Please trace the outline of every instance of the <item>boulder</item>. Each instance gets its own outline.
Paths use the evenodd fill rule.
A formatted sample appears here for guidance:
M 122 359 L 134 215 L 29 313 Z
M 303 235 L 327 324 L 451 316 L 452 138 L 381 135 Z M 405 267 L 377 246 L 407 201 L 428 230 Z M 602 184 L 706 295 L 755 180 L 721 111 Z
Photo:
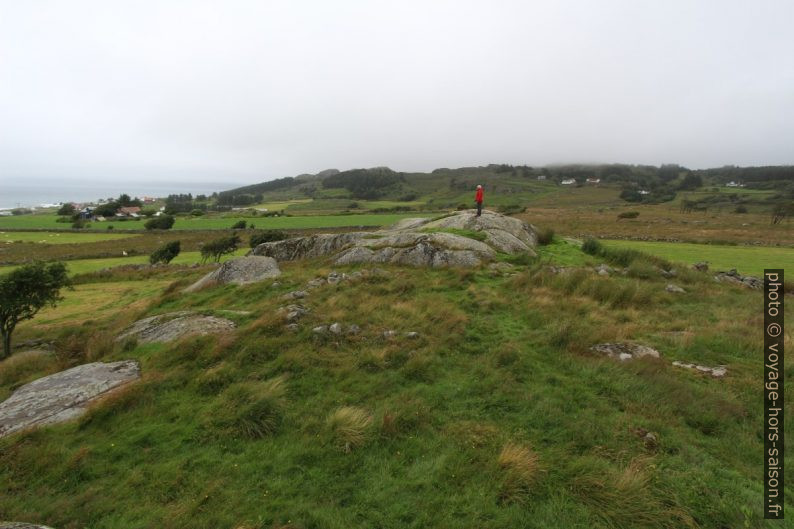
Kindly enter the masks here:
M 670 293 L 685 293 L 684 289 L 674 284 L 671 283 L 666 285 L 665 290 Z
M 199 314 L 187 311 L 176 312 L 163 314 L 139 320 L 126 329 L 117 337 L 116 341 L 121 341 L 130 338 L 136 339 L 139 343 L 166 342 L 189 336 L 226 333 L 235 329 L 235 323 L 227 319 Z
M 197 291 L 214 284 L 236 284 L 240 285 L 252 283 L 279 276 L 281 272 L 275 259 L 270 256 L 248 256 L 228 260 L 215 270 L 207 274 L 195 283 L 183 291 L 187 293 Z
M 625 361 L 648 356 L 655 358 L 660 358 L 660 353 L 656 350 L 647 346 L 631 343 L 603 343 L 594 345 L 589 349 L 596 353 L 603 354 L 609 357 Z
M 405 219 L 386 229 L 374 232 L 355 232 L 339 234 L 322 234 L 264 243 L 253 249 L 251 255 L 272 257 L 280 261 L 325 256 L 333 256 L 335 263 L 340 265 L 363 263 L 385 263 L 424 267 L 474 267 L 492 259 L 497 252 L 534 254 L 537 238 L 533 227 L 517 219 L 485 210 L 481 217 L 477 217 L 474 210 L 460 212 L 438 219 Z M 346 278 L 344 274 L 338 275 L 331 274 L 325 281 L 335 283 Z M 482 233 L 481 237 L 468 237 L 458 231 Z M 320 285 L 310 283 L 309 288 Z
M 715 281 L 723 283 L 731 283 L 757 290 L 761 290 L 763 287 L 763 280 L 753 276 L 742 276 L 736 269 L 732 269 L 726 272 L 718 272 L 714 277 Z
M 30 427 L 61 422 L 77 417 L 85 412 L 87 406 L 98 398 L 127 383 L 140 378 L 140 366 L 134 359 L 110 363 L 96 362 L 82 365 L 38 379 L 15 390 L 10 397 L 0 404 L 0 437 Z
M 720 378 L 724 377 L 727 373 L 727 367 L 725 366 L 708 367 L 691 363 L 686 363 L 678 361 L 675 361 L 671 364 L 674 366 L 694 370 L 698 372 L 710 375 L 716 378 Z

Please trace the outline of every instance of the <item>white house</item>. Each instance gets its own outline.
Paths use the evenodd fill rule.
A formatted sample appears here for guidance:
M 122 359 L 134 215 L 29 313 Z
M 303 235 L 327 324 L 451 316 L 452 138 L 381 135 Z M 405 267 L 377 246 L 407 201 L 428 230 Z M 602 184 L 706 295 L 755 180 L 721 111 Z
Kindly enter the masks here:
M 600 178 L 587 178 L 586 181 L 587 183 L 592 184 L 599 184 L 600 182 Z
M 646 195 L 650 194 L 650 191 L 646 190 L 639 190 L 639 194 L 642 195 Z
M 537 180 L 546 180 L 546 175 L 541 174 L 537 176 Z
M 561 185 L 571 185 L 576 183 L 576 180 L 572 178 L 566 178 L 568 179 L 564 179 L 561 181 Z

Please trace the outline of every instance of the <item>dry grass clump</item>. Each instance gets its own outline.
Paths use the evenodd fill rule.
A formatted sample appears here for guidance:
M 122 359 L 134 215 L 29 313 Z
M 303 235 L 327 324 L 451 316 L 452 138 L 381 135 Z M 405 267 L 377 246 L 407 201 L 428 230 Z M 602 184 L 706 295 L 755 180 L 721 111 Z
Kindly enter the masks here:
M 339 408 L 330 414 L 327 419 L 327 425 L 336 444 L 346 452 L 350 452 L 354 448 L 361 446 L 366 442 L 369 437 L 369 430 L 373 420 L 371 414 L 363 408 L 351 406 L 345 406 Z
M 526 503 L 531 493 L 532 489 L 539 477 L 541 470 L 538 454 L 526 446 L 508 442 L 503 448 L 498 459 L 498 463 L 504 474 L 500 495 L 500 500 L 506 503 Z

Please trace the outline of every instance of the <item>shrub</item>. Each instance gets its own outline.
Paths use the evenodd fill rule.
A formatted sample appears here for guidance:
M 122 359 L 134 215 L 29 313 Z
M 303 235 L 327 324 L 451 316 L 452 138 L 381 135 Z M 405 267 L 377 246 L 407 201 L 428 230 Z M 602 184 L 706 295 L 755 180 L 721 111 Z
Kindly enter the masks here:
M 528 447 L 508 442 L 503 448 L 498 459 L 498 463 L 504 474 L 500 495 L 500 500 L 507 503 L 525 503 L 530 495 L 532 487 L 537 481 L 540 470 L 538 455 Z
M 203 210 L 199 209 L 194 209 L 191 211 L 191 215 L 194 216 L 203 216 L 205 212 Z
M 149 260 L 151 265 L 162 262 L 167 264 L 177 256 L 180 252 L 180 241 L 174 241 L 167 243 L 156 250 L 151 254 Z
M 247 221 L 243 220 L 240 220 L 231 226 L 231 229 L 246 229 L 247 225 Z
M 203 245 L 200 251 L 203 263 L 212 258 L 215 262 L 219 262 L 221 257 L 226 254 L 232 253 L 237 250 L 237 245 L 241 242 L 239 237 L 236 234 L 231 236 L 219 238 Z
M 546 245 L 550 244 L 553 240 L 555 233 L 552 228 L 542 228 L 537 233 L 537 239 L 538 243 L 542 245 Z
M 327 421 L 327 425 L 337 446 L 346 452 L 350 452 L 352 448 L 358 447 L 364 444 L 368 437 L 368 431 L 372 423 L 372 416 L 365 410 L 358 407 L 346 406 L 337 409 L 328 416 Z
M 264 230 L 259 232 L 252 234 L 250 238 L 250 247 L 253 248 L 263 243 L 283 240 L 289 237 L 285 232 L 278 230 Z
M 746 206 L 742 205 L 739 205 L 735 208 L 734 213 L 740 214 L 744 214 L 748 213 L 748 210 Z
M 82 219 L 77 219 L 72 223 L 71 227 L 74 229 L 83 229 L 88 224 Z
M 640 213 L 637 211 L 626 211 L 619 213 L 617 216 L 618 219 L 633 219 L 638 217 Z
M 58 215 L 65 216 L 69 216 L 75 213 L 76 209 L 74 205 L 70 203 L 64 203 L 60 208 L 57 213 Z
M 158 229 L 167 230 L 172 228 L 176 219 L 171 215 L 161 215 L 161 216 L 153 218 L 147 221 L 144 225 L 145 229 L 150 230 Z
M 601 255 L 604 249 L 603 245 L 597 240 L 592 238 L 585 239 L 581 248 L 583 252 L 587 254 L 596 256 Z

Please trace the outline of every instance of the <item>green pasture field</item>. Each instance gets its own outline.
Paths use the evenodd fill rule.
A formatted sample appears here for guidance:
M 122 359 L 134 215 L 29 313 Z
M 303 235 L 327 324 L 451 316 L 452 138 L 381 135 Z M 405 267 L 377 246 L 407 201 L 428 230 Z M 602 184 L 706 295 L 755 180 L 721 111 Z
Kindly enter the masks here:
M 123 239 L 136 236 L 135 234 L 82 232 L 77 231 L 71 232 L 0 232 L 0 243 L 12 243 L 18 241 L 51 244 L 74 244 L 95 242 L 99 241 Z
M 404 214 L 374 214 L 328 215 L 278 217 L 222 217 L 218 216 L 186 217 L 177 217 L 173 230 L 188 230 L 229 229 L 232 225 L 241 220 L 254 224 L 257 229 L 295 229 L 328 228 L 358 226 L 386 226 L 404 218 L 431 215 L 426 213 L 408 213 Z M 37 215 L 33 214 L 0 218 L 0 229 L 69 229 L 70 224 L 57 222 L 58 215 Z M 115 231 L 134 230 L 144 230 L 145 219 L 135 221 L 119 221 L 91 222 L 89 230 L 104 230 L 111 224 Z
M 690 265 L 697 262 L 706 261 L 713 270 L 728 270 L 735 267 L 742 274 L 762 276 L 764 268 L 781 268 L 794 271 L 794 248 L 786 247 L 751 246 L 660 242 L 621 240 L 602 240 L 606 246 L 622 248 L 631 248 L 664 258 L 670 261 Z

